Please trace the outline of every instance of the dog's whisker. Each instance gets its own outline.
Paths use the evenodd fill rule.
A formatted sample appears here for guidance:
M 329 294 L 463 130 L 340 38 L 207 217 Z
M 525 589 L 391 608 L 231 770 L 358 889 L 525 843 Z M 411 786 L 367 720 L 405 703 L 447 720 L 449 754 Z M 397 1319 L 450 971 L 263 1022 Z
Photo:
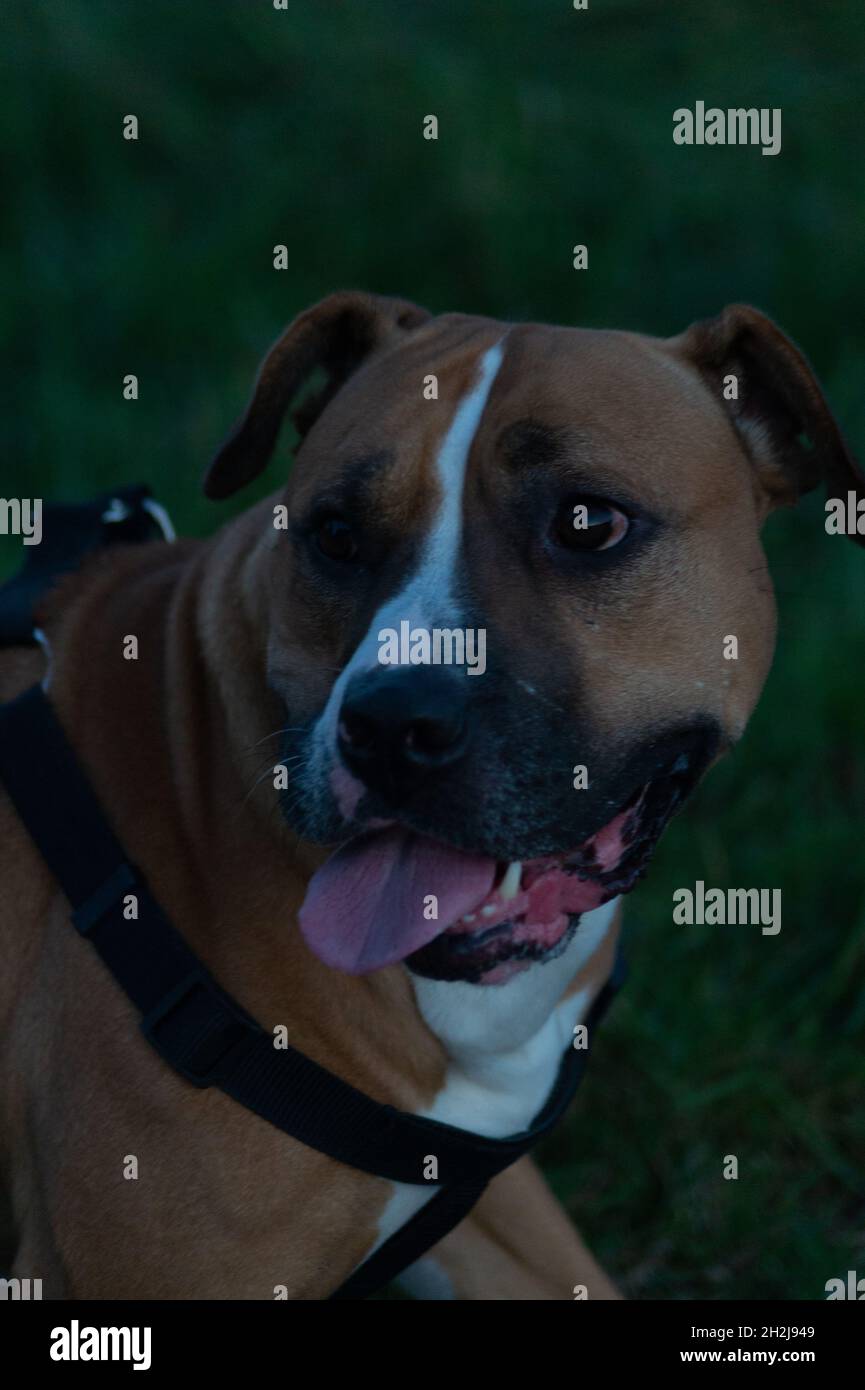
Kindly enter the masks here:
M 274 764 L 268 764 L 255 779 L 252 785 L 244 798 L 242 805 L 245 806 L 249 799 L 260 785 L 265 781 L 268 776 L 273 776 L 276 771 L 279 767 L 288 767 L 288 760 Z
M 253 744 L 247 747 L 244 752 L 248 753 L 259 747 L 264 742 L 281 736 L 290 733 L 301 733 L 305 731 L 305 726 L 287 726 L 264 736 Z
M 524 689 L 532 696 L 556 711 L 563 714 L 568 714 L 564 707 L 539 692 L 536 688 L 525 681 L 520 679 L 516 682 L 520 687 Z

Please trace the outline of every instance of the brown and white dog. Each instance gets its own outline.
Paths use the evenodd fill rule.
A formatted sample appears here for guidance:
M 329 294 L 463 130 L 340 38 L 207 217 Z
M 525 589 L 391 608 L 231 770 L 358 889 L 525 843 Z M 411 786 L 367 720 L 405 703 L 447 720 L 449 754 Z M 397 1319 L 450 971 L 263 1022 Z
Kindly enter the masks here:
M 341 292 L 299 316 L 267 357 L 247 413 L 207 474 L 207 494 L 225 498 L 265 468 L 286 411 L 316 371 L 326 382 L 296 415 L 303 440 L 287 486 L 206 541 L 148 545 L 102 554 L 59 589 L 45 625 L 51 648 L 49 695 L 122 841 L 173 921 L 221 982 L 268 1029 L 284 1024 L 292 1044 L 379 1100 L 497 1137 L 522 1129 L 542 1106 L 564 1049 L 610 970 L 618 928 L 617 897 L 638 878 L 668 817 L 709 764 L 741 736 L 773 657 L 775 606 L 758 533 L 768 513 L 823 480 L 838 497 L 864 486 L 806 361 L 784 335 L 756 310 L 737 305 L 671 339 L 427 313 L 404 301 Z M 216 1090 L 192 1089 L 147 1046 L 128 1000 L 67 920 L 67 906 L 0 789 L 0 1036 L 0 1136 L 17 1242 L 13 1273 L 41 1279 L 47 1297 L 170 1298 L 324 1298 L 429 1195 L 349 1169 L 290 1139 Z M 616 1296 L 528 1158 L 496 1179 L 476 1209 L 407 1280 L 421 1297 L 567 1300 L 578 1283 L 594 1298 Z M 381 664 L 380 633 L 416 629 L 486 633 L 484 674 L 447 664 Z M 43 656 L 24 649 L 0 654 L 0 699 L 42 678 Z M 724 637 L 737 635 L 739 660 L 724 659 Z M 124 659 L 127 635 L 138 636 L 138 660 Z M 123 1176 L 134 1154 L 138 1180 Z

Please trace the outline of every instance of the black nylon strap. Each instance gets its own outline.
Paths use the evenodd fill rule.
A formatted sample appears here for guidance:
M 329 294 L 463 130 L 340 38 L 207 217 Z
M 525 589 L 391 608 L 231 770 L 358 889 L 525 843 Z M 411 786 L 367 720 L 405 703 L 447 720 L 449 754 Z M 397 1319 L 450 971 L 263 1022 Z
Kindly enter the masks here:
M 384 1288 L 438 1243 L 468 1215 L 486 1189 L 487 1182 L 458 1184 L 444 1188 L 433 1197 L 402 1227 L 397 1231 L 354 1272 L 331 1296 L 331 1301 L 361 1300 Z
M 163 1059 L 196 1087 L 216 1086 L 249 1109 L 304 1144 L 362 1171 L 395 1181 L 427 1186 L 423 1168 L 428 1154 L 438 1160 L 438 1181 L 444 1189 L 367 1263 L 390 1279 L 459 1221 L 491 1178 L 518 1158 L 555 1124 L 574 1092 L 587 1061 L 587 1051 L 568 1048 L 550 1097 L 530 1129 L 504 1139 L 491 1139 L 379 1104 L 295 1049 L 276 1049 L 270 1034 L 220 987 L 164 914 L 139 871 L 127 861 L 43 689 L 37 685 L 0 709 L 0 776 L 22 820 L 70 902 L 74 926 L 89 940 L 142 1016 L 141 1031 Z M 344 1290 L 371 1287 L 376 1276 L 363 1265 L 334 1296 L 364 1297 Z M 589 1033 L 617 983 L 611 979 L 596 1000 L 589 1023 Z M 137 901 L 137 919 L 123 916 L 131 894 Z

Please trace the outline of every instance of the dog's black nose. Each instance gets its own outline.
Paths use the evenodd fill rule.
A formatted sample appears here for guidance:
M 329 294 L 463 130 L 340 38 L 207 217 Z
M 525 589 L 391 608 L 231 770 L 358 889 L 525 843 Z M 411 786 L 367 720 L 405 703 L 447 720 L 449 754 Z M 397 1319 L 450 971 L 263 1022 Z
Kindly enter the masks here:
M 341 708 L 338 733 L 339 751 L 347 767 L 368 785 L 392 792 L 401 783 L 414 782 L 429 771 L 447 766 L 463 756 L 467 743 L 467 683 L 465 675 L 439 667 L 423 666 L 365 673 L 354 677 L 347 687 Z

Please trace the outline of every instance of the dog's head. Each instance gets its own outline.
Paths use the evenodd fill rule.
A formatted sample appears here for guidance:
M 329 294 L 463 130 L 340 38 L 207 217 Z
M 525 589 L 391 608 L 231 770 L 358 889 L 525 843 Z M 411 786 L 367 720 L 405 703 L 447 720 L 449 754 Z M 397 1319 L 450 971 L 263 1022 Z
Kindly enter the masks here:
M 206 475 L 208 495 L 224 498 L 264 469 L 286 412 L 316 372 L 321 381 L 294 416 L 302 439 L 268 557 L 269 680 L 286 709 L 284 814 L 305 838 L 339 847 L 311 882 L 300 923 L 312 948 L 333 965 L 359 973 L 403 958 L 423 974 L 492 982 L 560 950 L 581 914 L 635 883 L 670 815 L 713 760 L 740 737 L 766 678 L 774 647 L 775 605 L 758 533 L 767 514 L 823 481 L 835 497 L 865 488 L 809 366 L 780 330 L 753 307 L 735 306 L 671 339 L 426 313 L 410 303 L 342 292 L 300 315 L 268 354 L 246 414 Z

